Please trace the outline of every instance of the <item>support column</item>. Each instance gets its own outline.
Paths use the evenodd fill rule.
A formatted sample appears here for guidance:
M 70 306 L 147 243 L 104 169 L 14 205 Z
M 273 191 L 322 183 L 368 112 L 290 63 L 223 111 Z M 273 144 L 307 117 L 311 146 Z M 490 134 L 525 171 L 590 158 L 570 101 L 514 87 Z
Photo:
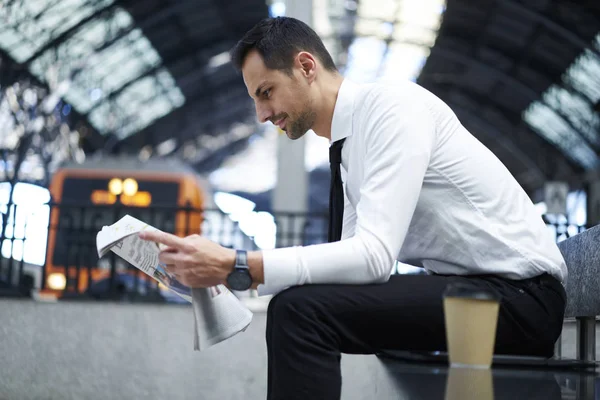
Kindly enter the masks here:
M 305 137 L 292 141 L 282 132 L 278 137 L 277 168 L 277 182 L 272 195 L 272 207 L 277 217 L 277 247 L 285 247 L 302 244 L 302 239 L 306 217 L 302 214 L 308 211 L 308 175 L 305 165 L 305 152 L 306 142 Z M 298 19 L 312 26 L 312 0 L 284 0 L 286 8 L 285 15 Z
M 596 342 L 595 338 L 596 332 L 596 324 L 595 317 L 576 317 L 577 325 L 577 358 L 586 361 L 596 361 Z

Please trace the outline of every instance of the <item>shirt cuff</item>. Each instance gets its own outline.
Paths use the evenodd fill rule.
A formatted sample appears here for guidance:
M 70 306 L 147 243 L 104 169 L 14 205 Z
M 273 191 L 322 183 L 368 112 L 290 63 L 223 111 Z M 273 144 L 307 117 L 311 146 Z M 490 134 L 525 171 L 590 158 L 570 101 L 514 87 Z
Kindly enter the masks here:
M 298 269 L 298 247 L 285 248 L 262 251 L 263 259 L 264 284 L 257 287 L 258 293 L 260 295 L 274 294 L 287 288 L 299 284 Z

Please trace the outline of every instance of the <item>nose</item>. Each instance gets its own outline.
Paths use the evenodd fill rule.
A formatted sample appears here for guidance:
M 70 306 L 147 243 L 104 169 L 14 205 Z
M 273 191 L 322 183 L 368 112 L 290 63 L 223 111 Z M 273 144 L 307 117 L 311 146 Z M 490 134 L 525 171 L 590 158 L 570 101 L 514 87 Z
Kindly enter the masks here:
M 271 110 L 267 107 L 256 102 L 255 106 L 257 117 L 260 123 L 264 123 L 268 121 L 272 116 L 273 115 Z

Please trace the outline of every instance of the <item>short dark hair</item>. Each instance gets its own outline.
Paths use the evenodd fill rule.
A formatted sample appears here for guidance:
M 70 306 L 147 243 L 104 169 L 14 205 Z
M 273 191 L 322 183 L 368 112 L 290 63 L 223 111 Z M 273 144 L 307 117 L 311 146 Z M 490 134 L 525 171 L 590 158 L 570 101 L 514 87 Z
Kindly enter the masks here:
M 335 63 L 317 33 L 305 23 L 297 19 L 289 17 L 264 18 L 247 32 L 231 51 L 232 62 L 236 69 L 241 70 L 246 57 L 251 50 L 256 49 L 262 57 L 267 69 L 281 70 L 289 74 L 292 70 L 294 57 L 297 52 L 307 51 L 313 54 L 322 62 L 325 69 L 331 71 L 338 71 Z

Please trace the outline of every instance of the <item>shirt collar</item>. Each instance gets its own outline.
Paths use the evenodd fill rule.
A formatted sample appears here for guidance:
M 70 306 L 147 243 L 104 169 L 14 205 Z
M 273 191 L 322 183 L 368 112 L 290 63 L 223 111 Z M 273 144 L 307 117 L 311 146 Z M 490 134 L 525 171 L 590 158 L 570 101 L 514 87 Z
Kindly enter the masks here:
M 343 139 L 352 135 L 353 121 L 354 102 L 359 90 L 359 85 L 344 78 L 340 87 L 334 109 L 331 131 L 331 139 L 330 143 Z

